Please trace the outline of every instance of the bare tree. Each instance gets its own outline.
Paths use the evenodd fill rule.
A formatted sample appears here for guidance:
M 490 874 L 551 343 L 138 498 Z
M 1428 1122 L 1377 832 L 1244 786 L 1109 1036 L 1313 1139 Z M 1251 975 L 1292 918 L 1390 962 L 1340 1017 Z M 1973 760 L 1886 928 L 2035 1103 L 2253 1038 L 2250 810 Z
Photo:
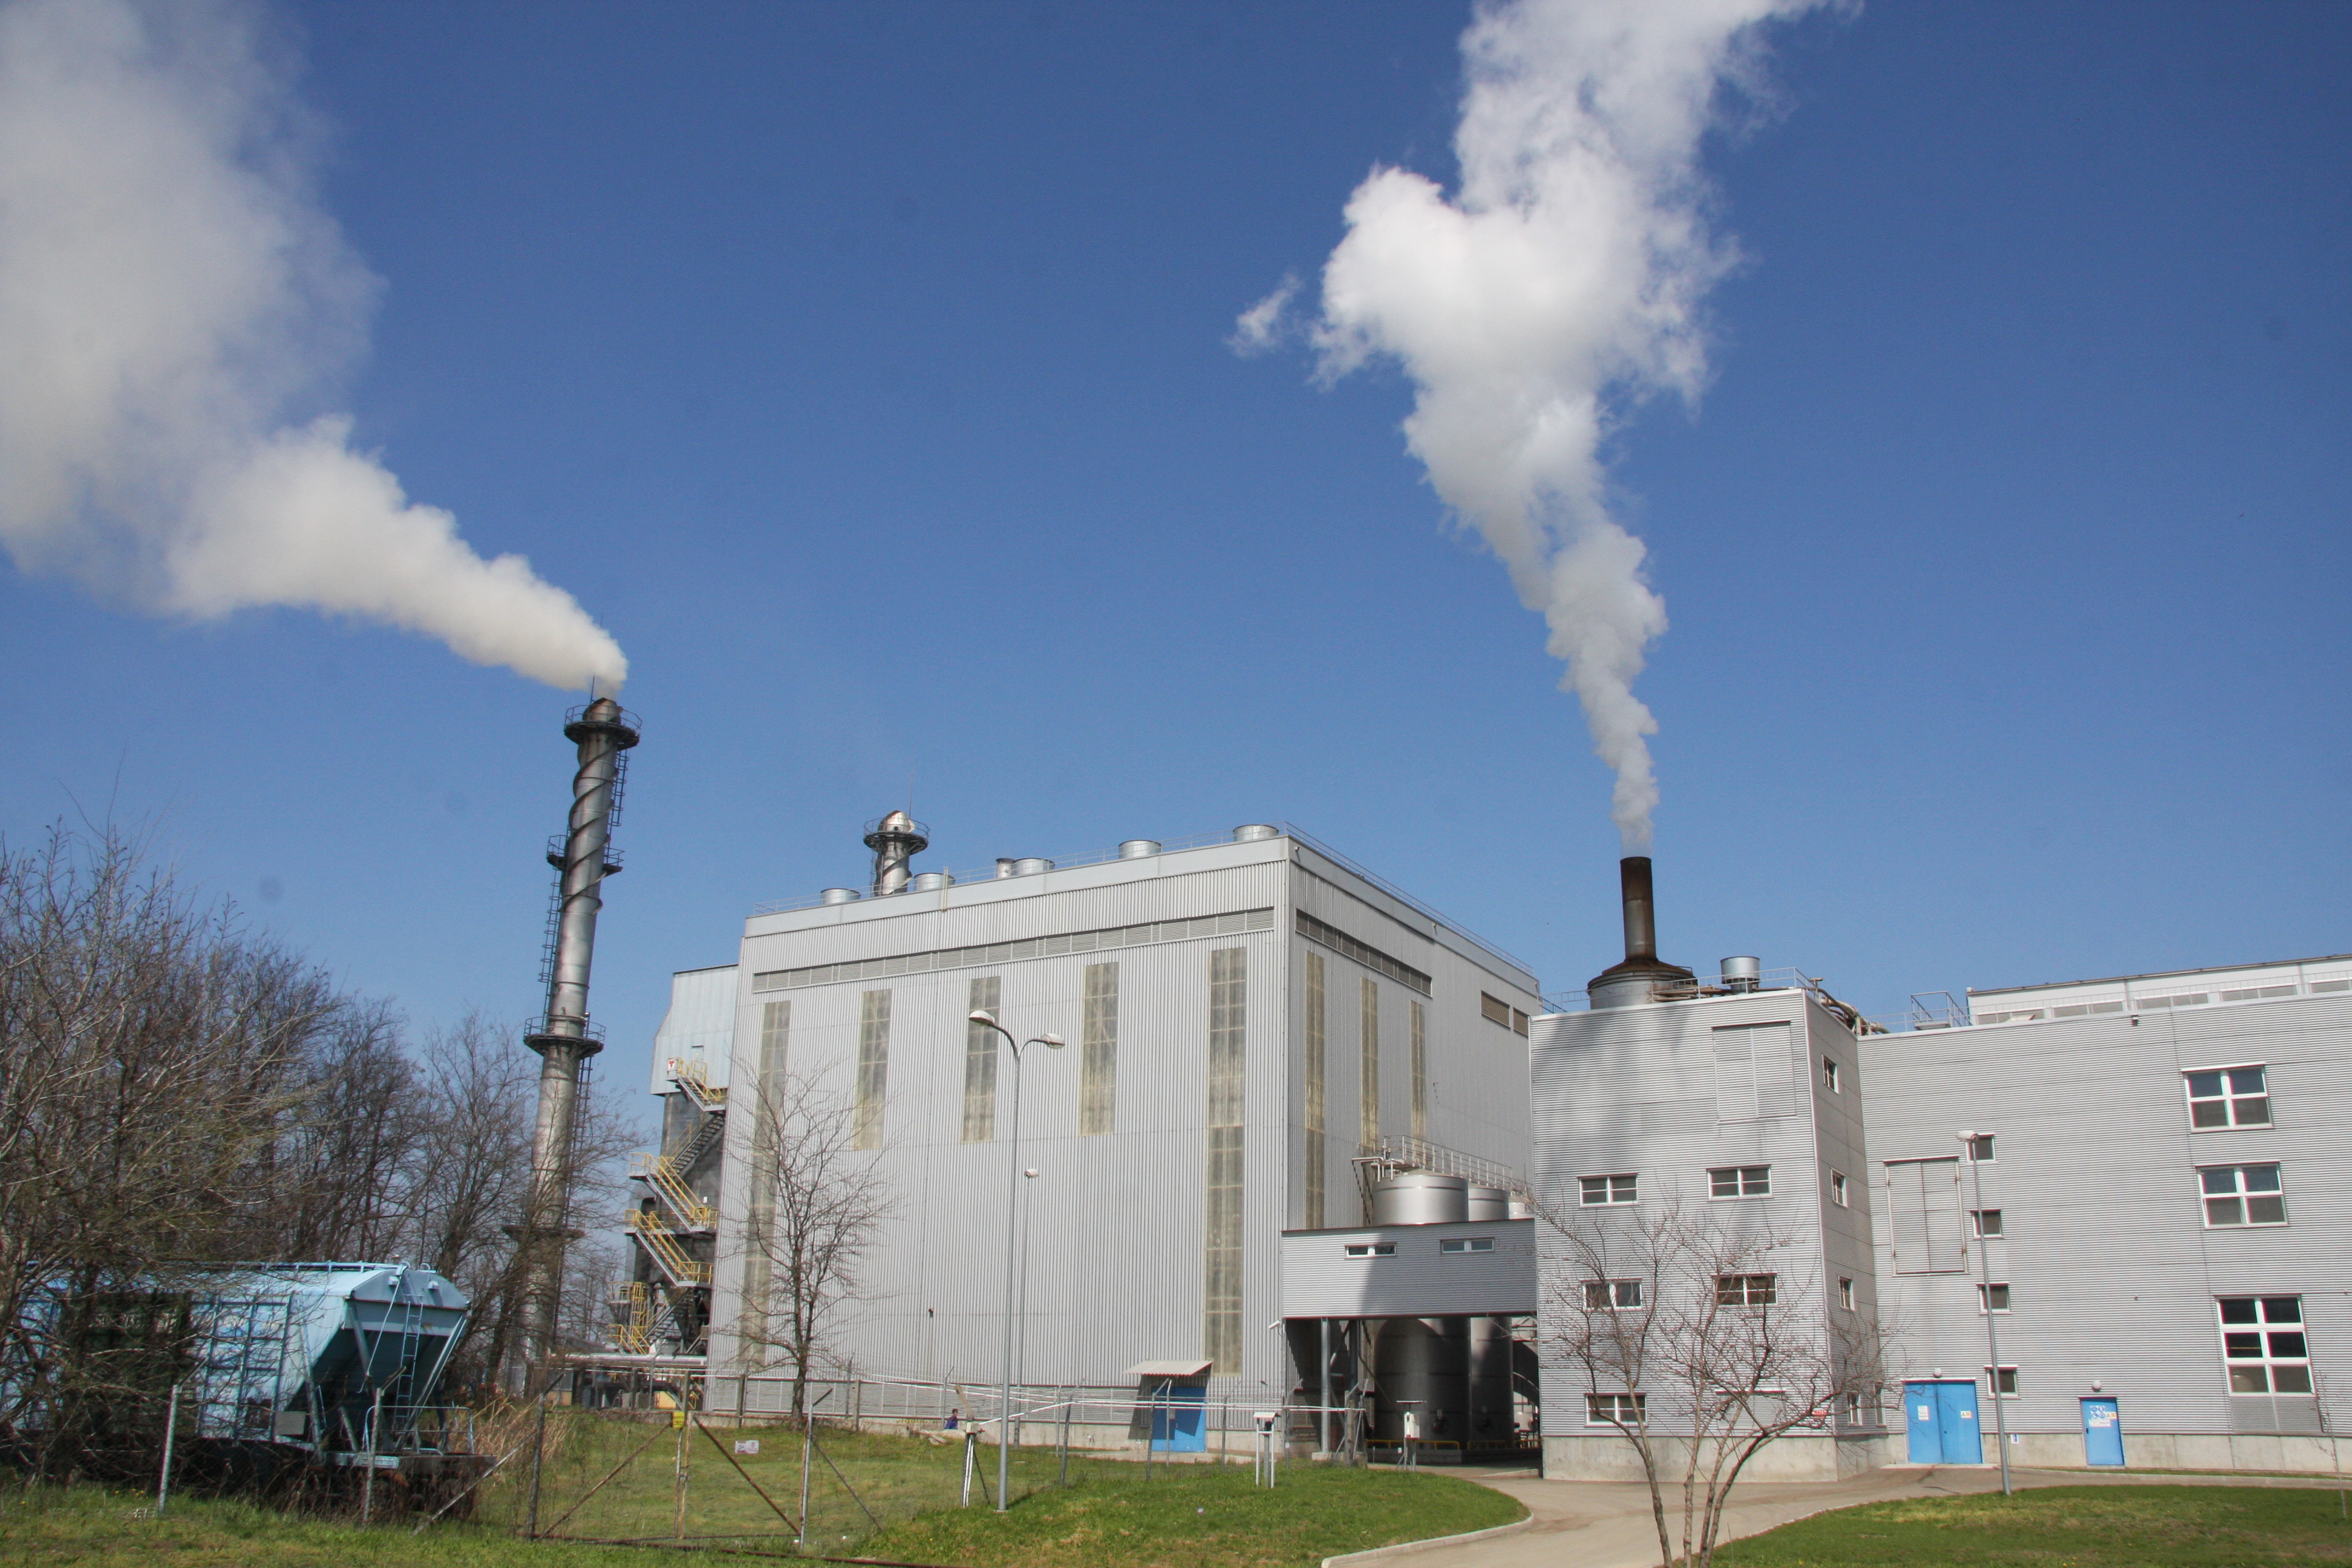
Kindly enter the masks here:
M 58 829 L 36 851 L 0 854 L 0 1426 L 24 1445 L 28 1426 L 44 1435 L 29 1450 L 37 1475 L 106 1400 L 140 1394 L 123 1373 L 156 1364 L 148 1349 L 120 1358 L 102 1337 L 78 1335 L 72 1303 L 170 1290 L 187 1262 L 236 1256 L 273 1206 L 281 1119 L 302 1102 L 305 1055 L 342 1001 L 317 969 L 245 933 L 229 907 L 201 908 L 144 861 L 141 845 L 112 831 L 84 838 Z
M 752 1184 L 744 1234 L 744 1303 L 739 1319 L 746 1360 L 780 1361 L 793 1370 L 793 1416 L 805 1416 L 805 1385 L 812 1364 L 825 1350 L 828 1333 L 842 1308 L 860 1294 L 862 1263 L 896 1206 L 893 1194 L 878 1182 L 871 1157 L 856 1150 L 854 1109 L 846 1100 L 821 1090 L 808 1079 L 788 1073 L 747 1097 L 752 1152 Z
M 1548 1348 L 1581 1375 L 1586 1387 L 1586 1422 L 1616 1429 L 1636 1455 L 1649 1489 L 1663 1563 L 1701 1568 L 1712 1563 L 1729 1495 L 1749 1461 L 1778 1438 L 1800 1430 L 1831 1431 L 1876 1408 L 1886 1382 L 1880 1330 L 1863 1314 L 1830 1310 L 1814 1279 L 1789 1271 L 1799 1253 L 1795 1237 L 1762 1226 L 1735 1226 L 1687 1211 L 1673 1196 L 1635 1215 L 1538 1209 L 1564 1242 L 1567 1265 L 1548 1285 L 1555 1326 Z M 1680 1550 L 1669 1524 L 1668 1491 L 1680 1490 Z

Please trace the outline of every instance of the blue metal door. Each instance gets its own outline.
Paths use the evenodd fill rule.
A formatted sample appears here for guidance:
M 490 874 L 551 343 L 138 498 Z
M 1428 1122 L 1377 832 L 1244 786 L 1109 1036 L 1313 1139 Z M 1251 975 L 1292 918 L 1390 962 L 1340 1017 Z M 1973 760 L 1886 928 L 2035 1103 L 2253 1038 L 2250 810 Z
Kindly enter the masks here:
M 2113 1397 L 2083 1397 L 2080 1402 L 2084 1429 L 2086 1464 L 2095 1467 L 2123 1467 L 2126 1463 L 2117 1400 Z
M 1907 1459 L 1913 1464 L 1937 1464 L 1942 1461 L 1940 1440 L 1936 1417 L 1935 1384 L 1923 1382 L 1905 1384 L 1905 1404 L 1909 1439 Z
M 1170 1386 L 1154 1400 L 1152 1438 L 1162 1452 L 1203 1452 L 1206 1447 L 1205 1407 L 1205 1387 L 1197 1384 Z
M 1981 1464 L 1982 1444 L 1978 1430 L 1976 1384 L 1967 1380 L 1942 1380 L 1906 1383 L 1905 1396 L 1909 1462 L 1916 1464 Z
M 1949 1380 L 1937 1384 L 1937 1414 L 1945 1464 L 1979 1464 L 1983 1462 L 1982 1445 L 1977 1406 L 1977 1384 L 1972 1381 Z

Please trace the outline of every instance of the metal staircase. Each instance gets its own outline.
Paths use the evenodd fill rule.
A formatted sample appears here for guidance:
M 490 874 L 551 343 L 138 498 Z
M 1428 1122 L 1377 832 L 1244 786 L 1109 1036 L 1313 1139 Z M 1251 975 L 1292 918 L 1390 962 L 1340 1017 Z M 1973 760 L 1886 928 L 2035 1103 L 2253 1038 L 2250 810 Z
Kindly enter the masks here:
M 627 1214 L 627 1227 L 653 1265 L 656 1279 L 625 1285 L 613 1299 L 616 1340 L 632 1353 L 647 1354 L 667 1337 L 677 1335 L 698 1305 L 706 1315 L 713 1267 L 690 1255 L 688 1238 L 714 1235 L 717 1220 L 716 1206 L 694 1189 L 689 1175 L 724 1141 L 727 1089 L 710 1084 L 705 1064 L 698 1058 L 670 1058 L 665 1064 L 667 1074 L 689 1104 L 701 1113 L 689 1133 L 672 1151 L 632 1156 L 630 1179 L 644 1182 L 655 1203 Z
M 711 1279 L 711 1265 L 692 1258 L 681 1243 L 680 1234 L 667 1226 L 655 1209 L 630 1210 L 626 1218 L 631 1231 L 672 1285 L 686 1288 L 708 1288 Z

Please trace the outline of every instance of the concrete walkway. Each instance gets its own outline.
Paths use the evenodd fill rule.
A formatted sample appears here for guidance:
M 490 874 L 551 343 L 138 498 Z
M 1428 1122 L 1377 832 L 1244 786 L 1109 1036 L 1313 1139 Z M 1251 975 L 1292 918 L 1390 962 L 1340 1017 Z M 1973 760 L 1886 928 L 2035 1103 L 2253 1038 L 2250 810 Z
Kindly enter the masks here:
M 1394 1563 L 1412 1568 L 1655 1568 L 1659 1558 L 1648 1489 L 1639 1483 L 1545 1481 L 1531 1472 L 1479 1473 L 1473 1469 L 1463 1474 L 1523 1501 L 1534 1516 L 1529 1530 L 1482 1541 L 1395 1550 Z M 1999 1490 L 2000 1474 L 1991 1467 L 1894 1467 L 1839 1483 L 1751 1483 L 1735 1489 L 1723 1531 L 1726 1541 L 1753 1535 L 1822 1511 L 1869 1502 Z M 2018 1469 L 2012 1472 L 2014 1485 L 2148 1484 L 2336 1486 L 2332 1478 L 2273 1478 L 2194 1474 L 2096 1473 Z M 1679 1491 L 1669 1491 L 1669 1528 L 1680 1537 Z

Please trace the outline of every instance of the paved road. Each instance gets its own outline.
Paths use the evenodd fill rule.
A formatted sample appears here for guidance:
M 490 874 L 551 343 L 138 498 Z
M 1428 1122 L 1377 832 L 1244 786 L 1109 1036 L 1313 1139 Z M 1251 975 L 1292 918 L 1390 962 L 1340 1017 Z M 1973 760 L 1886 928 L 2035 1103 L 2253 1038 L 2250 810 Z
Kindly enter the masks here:
M 1517 1498 L 1529 1507 L 1535 1522 L 1525 1531 L 1451 1547 L 1435 1545 L 1399 1555 L 1395 1562 L 1414 1568 L 1654 1568 L 1659 1559 L 1647 1488 L 1634 1483 L 1545 1481 L 1529 1473 L 1477 1475 L 1467 1476 Z M 1835 1484 L 1747 1483 L 1735 1489 L 1724 1532 L 1726 1540 L 1752 1535 L 1821 1511 L 1872 1501 L 1998 1490 L 2000 1479 L 1993 1468 L 1903 1468 L 1886 1469 Z M 2012 1472 L 2016 1486 L 2100 1484 L 2217 1484 L 2334 1486 L 2328 1477 L 2310 1480 L 2202 1475 L 2108 1474 L 2021 1469 Z M 1670 1511 L 1670 1527 L 1679 1535 L 1680 1514 Z

